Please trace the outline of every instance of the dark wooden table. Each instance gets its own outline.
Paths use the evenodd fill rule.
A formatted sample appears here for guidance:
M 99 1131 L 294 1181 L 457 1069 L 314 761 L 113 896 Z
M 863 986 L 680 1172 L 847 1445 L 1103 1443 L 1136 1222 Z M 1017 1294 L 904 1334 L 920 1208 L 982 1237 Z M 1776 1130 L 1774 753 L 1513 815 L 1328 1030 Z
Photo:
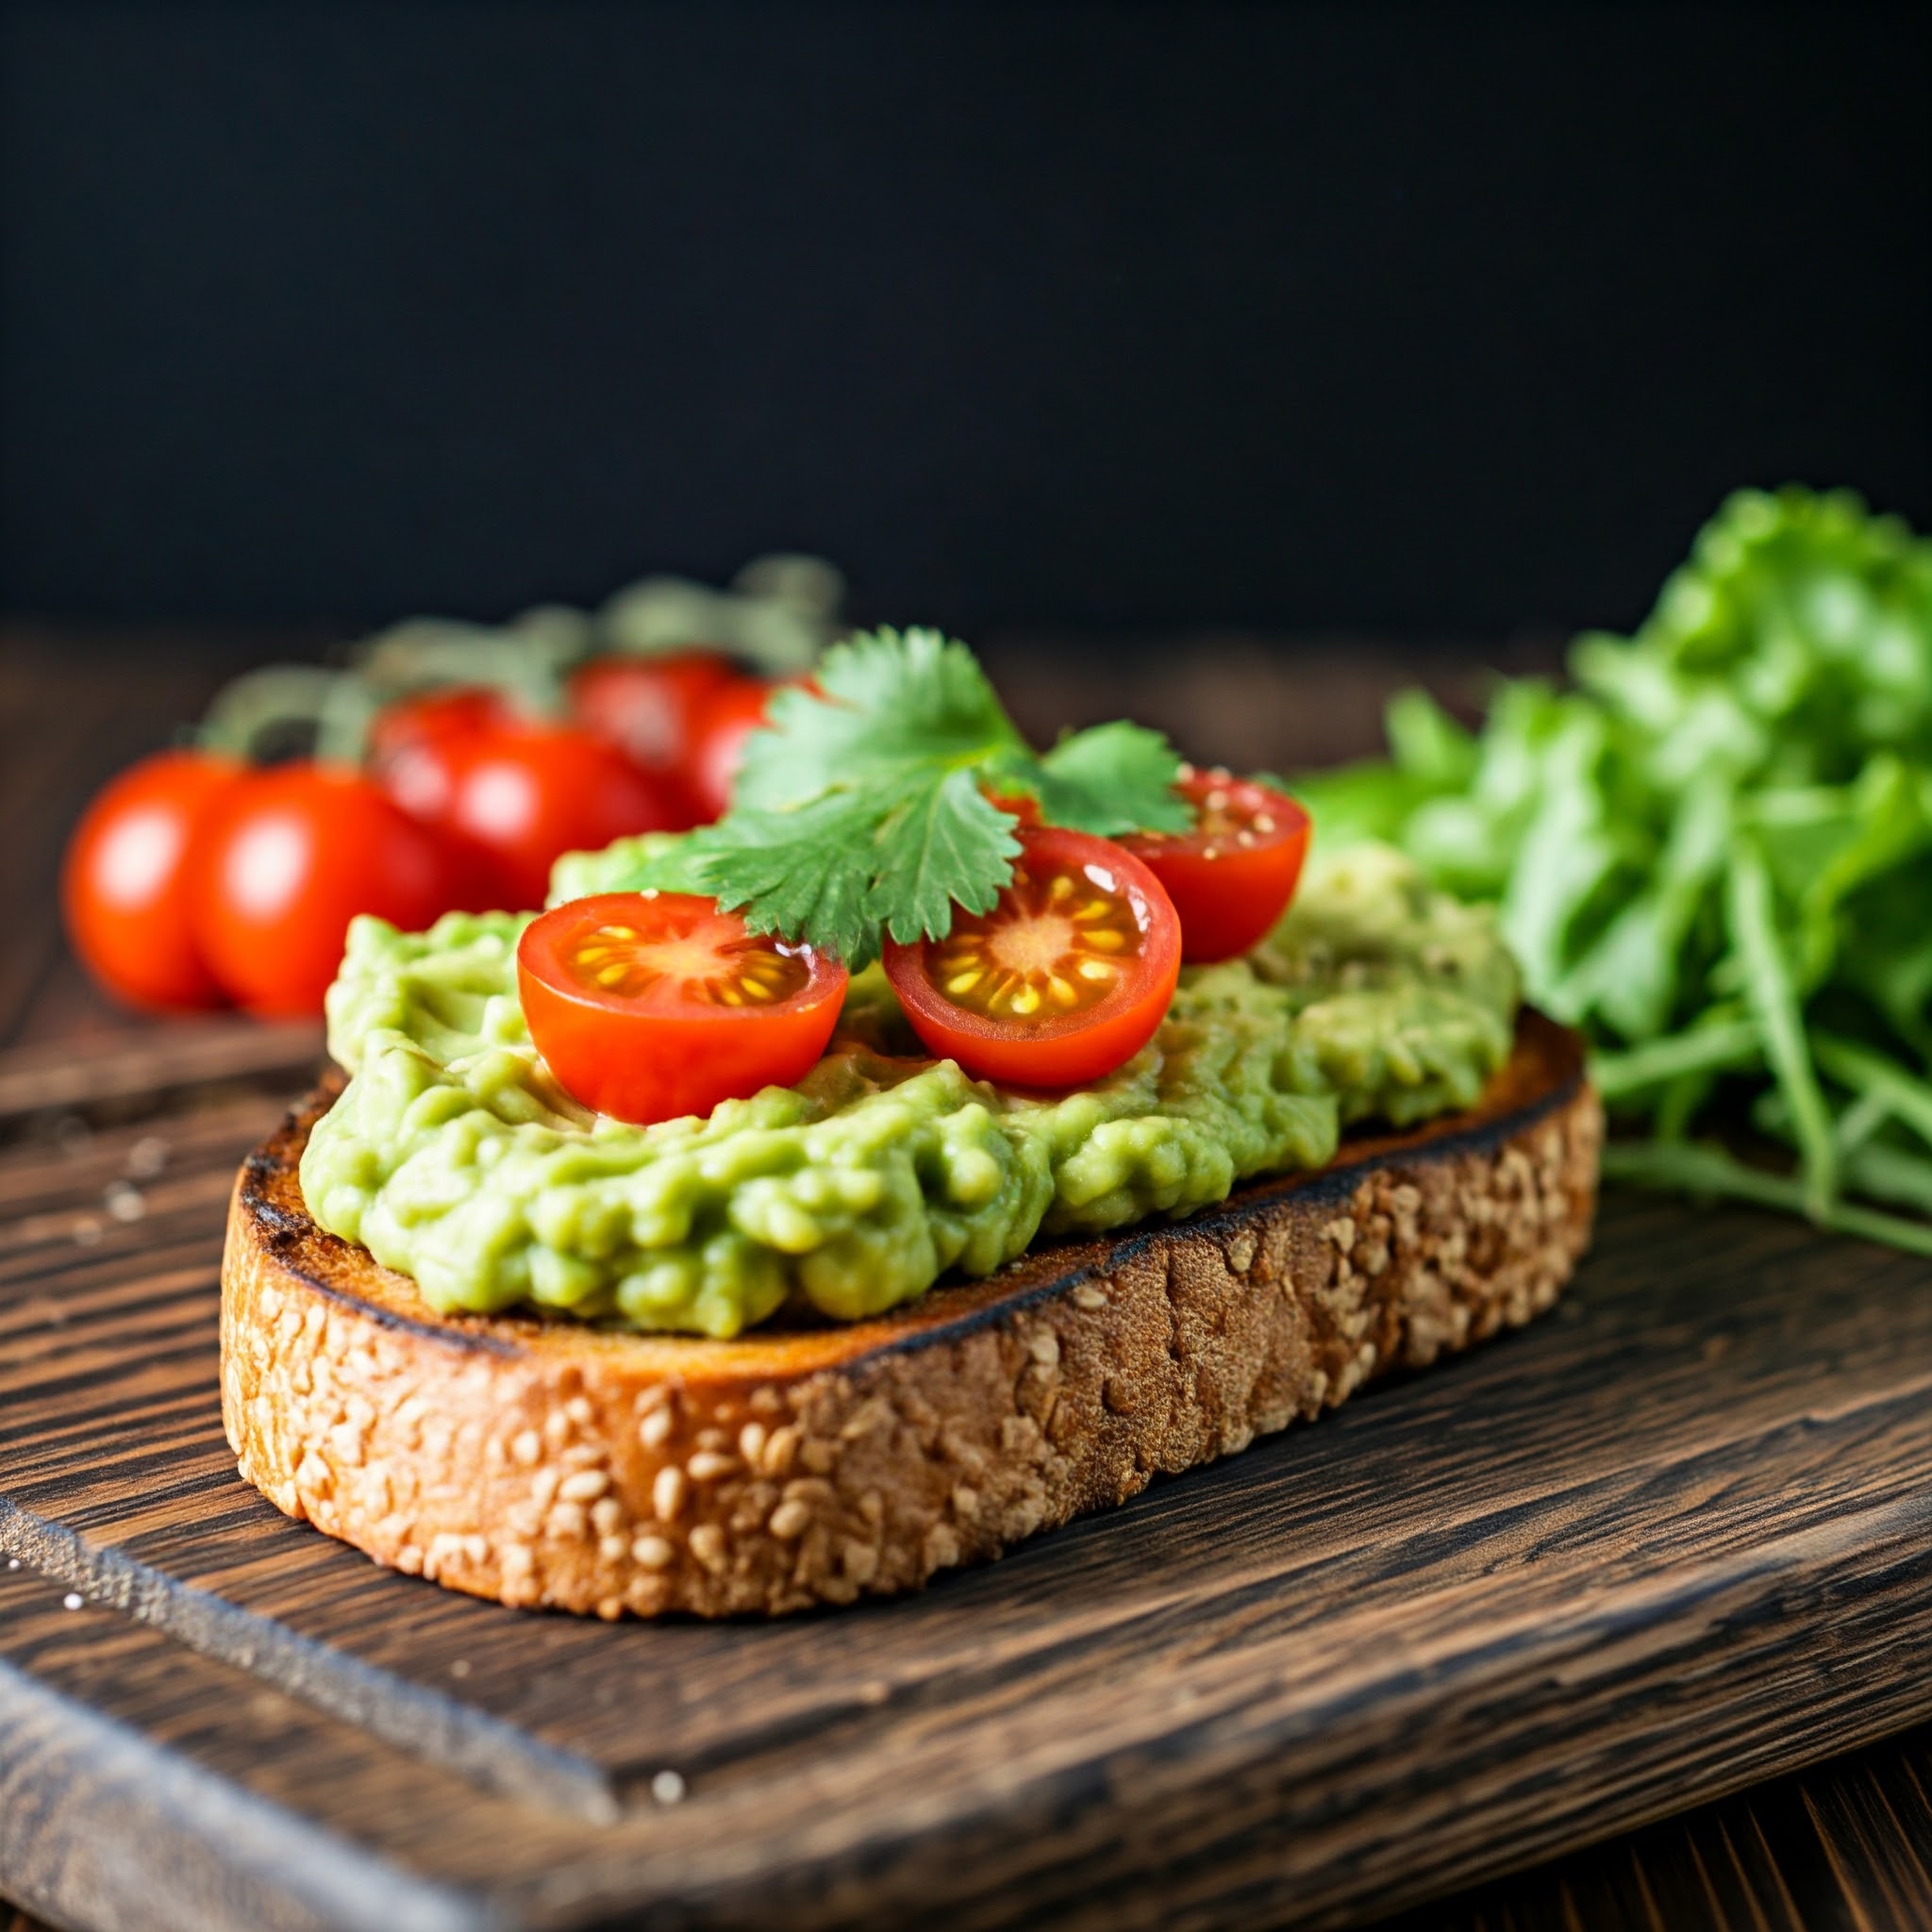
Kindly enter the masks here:
M 1903 1737 L 1425 1908 L 1403 1923 L 1412 1925 L 1867 1927 L 1932 1924 L 1932 1728 Z M 59 840 L 92 788 L 116 766 L 163 740 L 176 720 L 193 714 L 218 675 L 206 644 L 160 639 L 79 640 L 14 628 L 0 640 L 0 1050 L 127 1034 L 131 1023 L 92 993 L 61 946 L 52 907 Z M 1043 735 L 1057 725 L 1127 712 L 1165 724 L 1189 751 L 1248 765 L 1291 765 L 1345 754 L 1373 744 L 1381 696 L 1414 667 L 1391 655 L 1348 648 L 1305 658 L 1290 672 L 1250 640 L 1212 637 L 1157 656 L 1124 650 L 1098 678 L 1036 640 L 1013 640 L 991 656 L 1023 723 Z M 36 1932 L 33 1923 L 0 1905 L 0 1932 Z

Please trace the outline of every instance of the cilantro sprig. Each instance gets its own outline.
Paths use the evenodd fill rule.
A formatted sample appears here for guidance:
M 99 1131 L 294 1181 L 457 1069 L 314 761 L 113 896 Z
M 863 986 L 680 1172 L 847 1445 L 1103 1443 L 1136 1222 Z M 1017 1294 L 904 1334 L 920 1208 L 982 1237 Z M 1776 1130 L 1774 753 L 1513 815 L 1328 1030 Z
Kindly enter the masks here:
M 1027 746 L 969 648 L 929 628 L 880 629 L 831 647 L 816 668 L 816 689 L 787 688 L 774 699 L 767 726 L 748 739 L 730 813 L 641 867 L 631 886 L 702 892 L 743 915 L 753 929 L 808 942 L 858 968 L 877 956 L 883 933 L 899 941 L 947 934 L 957 907 L 984 913 L 1009 881 L 1020 848 L 1017 818 L 987 794 L 1035 798 L 1047 823 L 1108 837 L 1134 830 L 1186 831 L 1191 814 L 1174 789 L 1180 761 L 1162 735 L 1124 721 L 1068 735 L 1042 757 Z

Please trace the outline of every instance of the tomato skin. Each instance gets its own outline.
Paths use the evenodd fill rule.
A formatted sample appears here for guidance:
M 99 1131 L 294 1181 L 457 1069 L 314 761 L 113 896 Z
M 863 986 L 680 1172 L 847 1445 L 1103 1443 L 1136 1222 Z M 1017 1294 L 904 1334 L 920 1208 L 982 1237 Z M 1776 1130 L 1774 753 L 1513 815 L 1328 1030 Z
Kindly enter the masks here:
M 741 680 L 730 658 L 705 647 L 651 657 L 612 656 L 591 660 L 574 671 L 568 684 L 570 710 L 575 721 L 619 746 L 642 769 L 670 789 L 684 786 L 704 708 L 716 692 Z
M 518 713 L 501 692 L 487 686 L 442 687 L 402 698 L 383 708 L 370 724 L 368 762 L 395 801 L 420 817 L 434 820 L 445 813 L 453 785 L 448 759 L 449 750 L 472 736 L 515 723 Z
M 1120 841 L 1159 877 L 1180 916 L 1185 961 L 1210 964 L 1244 954 L 1270 931 L 1292 901 L 1308 846 L 1311 822 L 1304 808 L 1280 791 L 1224 773 L 1187 771 L 1178 788 L 1199 813 L 1217 793 L 1224 798 L 1213 822 L 1221 828 L 1176 835 L 1134 834 Z M 1247 828 L 1250 842 L 1241 842 L 1241 828 Z
M 550 866 L 562 852 L 602 847 L 622 835 L 682 828 L 684 817 L 662 787 L 608 742 L 578 727 L 526 722 L 472 733 L 441 748 L 450 791 L 433 822 L 490 858 L 500 903 L 515 908 L 538 908 L 546 896 Z
M 357 771 L 301 760 L 250 772 L 227 793 L 195 844 L 186 884 L 194 937 L 219 982 L 242 1006 L 267 1016 L 316 1014 L 339 966 L 348 922 L 358 913 L 375 913 L 407 931 L 425 927 L 451 905 L 453 858 L 440 835 L 400 808 L 373 779 Z
M 1181 962 L 1179 920 L 1158 879 L 1139 859 L 1110 841 L 1059 828 L 1024 829 L 1016 878 L 988 920 L 995 924 L 1012 912 L 1024 873 L 1034 880 L 1065 873 L 1127 903 L 1141 936 L 1140 953 L 1124 964 L 1117 985 L 1090 1011 L 1029 1021 L 1005 1020 L 977 1013 L 948 997 L 938 985 L 938 961 L 952 941 L 923 939 L 908 943 L 887 941 L 883 958 L 885 971 L 914 1031 L 934 1056 L 954 1058 L 973 1076 L 1024 1088 L 1059 1089 L 1105 1077 L 1151 1040 L 1171 1004 Z
M 981 787 L 983 795 L 999 810 L 1017 819 L 1023 827 L 1032 829 L 1041 827 L 1043 824 L 1041 808 L 1037 798 L 1024 792 L 1002 792 L 988 787 Z
M 777 680 L 740 677 L 709 693 L 697 714 L 685 771 L 686 786 L 701 823 L 712 823 L 729 811 L 735 781 L 748 738 L 765 724 L 772 697 L 788 683 L 804 683 L 804 679 Z
M 769 1085 L 794 1085 L 823 1056 L 842 1007 L 848 976 L 843 966 L 806 947 L 790 951 L 806 968 L 803 986 L 790 996 L 766 1006 L 706 1004 L 667 990 L 653 997 L 634 997 L 600 989 L 572 965 L 572 951 L 600 925 L 617 922 L 648 940 L 687 924 L 705 941 L 750 939 L 741 918 L 719 912 L 712 901 L 686 894 L 606 893 L 564 903 L 527 926 L 518 946 L 519 991 L 533 1041 L 560 1084 L 579 1102 L 600 1113 L 637 1124 L 708 1113 L 724 1099 L 748 1097 Z
M 137 1007 L 164 1009 L 204 1008 L 221 1003 L 222 991 L 193 934 L 185 887 L 193 849 L 221 803 L 244 776 L 242 763 L 224 756 L 185 749 L 157 753 L 123 772 L 98 792 L 71 835 L 63 858 L 60 888 L 64 923 L 74 950 L 95 979 L 115 996 Z

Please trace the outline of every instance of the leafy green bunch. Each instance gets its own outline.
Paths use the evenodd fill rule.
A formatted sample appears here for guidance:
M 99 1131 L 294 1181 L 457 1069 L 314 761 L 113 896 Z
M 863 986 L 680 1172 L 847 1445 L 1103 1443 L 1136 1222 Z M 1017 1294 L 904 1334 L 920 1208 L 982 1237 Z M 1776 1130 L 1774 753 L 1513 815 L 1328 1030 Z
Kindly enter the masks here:
M 968 647 L 931 629 L 879 630 L 830 647 L 816 669 L 812 688 L 790 687 L 773 699 L 767 727 L 748 738 L 729 815 L 645 861 L 630 887 L 703 892 L 744 915 L 753 929 L 809 942 L 858 969 L 878 955 L 882 932 L 902 942 L 948 933 L 956 905 L 974 914 L 989 910 L 1013 874 L 1019 818 L 995 799 L 1032 798 L 1047 823 L 1108 837 L 1137 829 L 1186 831 L 1192 818 L 1174 790 L 1179 759 L 1161 734 L 1121 721 L 1067 736 L 1041 757 L 1027 747 Z
M 1735 493 L 1703 530 L 1634 638 L 1585 635 L 1571 648 L 1571 688 L 1518 679 L 1498 686 L 1480 734 L 1468 734 L 1419 691 L 1403 694 L 1389 710 L 1390 758 L 1313 775 L 1296 787 L 1327 843 L 1365 835 L 1392 840 L 1458 894 L 1493 901 L 1534 999 L 1591 1034 L 1596 1080 L 1614 1112 L 1644 1137 L 1613 1144 L 1606 1165 L 1656 1185 L 1749 1198 L 1927 1253 L 1932 1226 L 1862 1205 L 1875 1201 L 1932 1215 L 1932 543 L 1848 493 L 1791 490 Z M 1707 1135 L 1744 1124 L 1794 1154 L 1788 1170 L 1739 1158 Z

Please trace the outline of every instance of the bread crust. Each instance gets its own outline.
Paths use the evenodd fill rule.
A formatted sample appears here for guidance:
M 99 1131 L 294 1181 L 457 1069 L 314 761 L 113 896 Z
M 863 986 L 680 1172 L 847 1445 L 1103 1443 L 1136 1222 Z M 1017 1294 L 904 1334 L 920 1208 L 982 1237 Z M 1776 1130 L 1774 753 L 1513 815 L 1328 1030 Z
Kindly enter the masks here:
M 295 1172 L 308 1131 L 333 1094 L 319 1089 L 242 1167 L 232 1200 L 223 1270 L 222 1382 L 224 1421 L 242 1475 L 279 1507 L 395 1568 L 510 1605 L 618 1615 L 778 1613 L 914 1589 L 941 1569 L 992 1558 L 1015 1542 L 1338 1404 L 1374 1374 L 1428 1363 L 1548 1308 L 1589 1241 L 1603 1122 L 1574 1035 L 1525 1012 L 1513 1058 L 1475 1108 L 1404 1135 L 1350 1140 L 1328 1170 L 1246 1187 L 1212 1210 L 1097 1240 L 1045 1243 L 989 1280 L 941 1285 L 913 1306 L 866 1324 L 763 1329 L 733 1341 L 637 1335 L 554 1319 L 435 1315 L 407 1280 L 312 1223 Z

